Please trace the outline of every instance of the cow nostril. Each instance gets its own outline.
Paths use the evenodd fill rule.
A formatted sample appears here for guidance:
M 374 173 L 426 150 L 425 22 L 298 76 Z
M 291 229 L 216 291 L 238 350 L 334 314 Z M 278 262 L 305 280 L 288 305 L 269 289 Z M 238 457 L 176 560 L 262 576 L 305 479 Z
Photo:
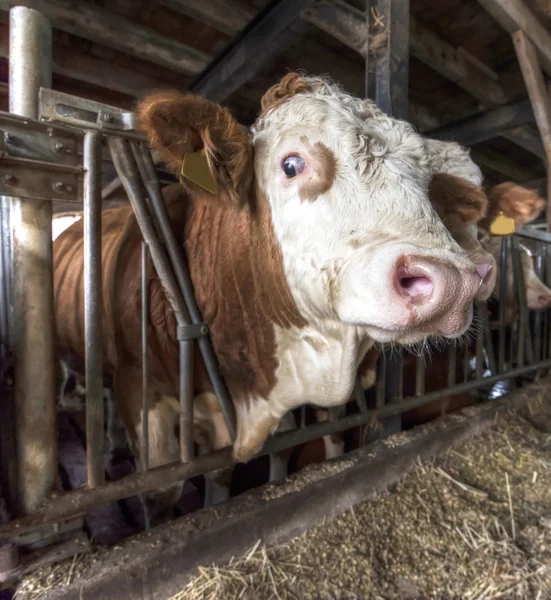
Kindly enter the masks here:
M 542 307 L 543 308 L 548 306 L 551 302 L 551 297 L 547 295 L 540 295 L 538 299 L 540 307 Z
M 483 283 L 485 279 L 492 269 L 492 264 L 488 263 L 480 263 L 482 264 L 477 264 L 475 265 L 477 273 L 478 273 Z
M 398 276 L 398 282 L 400 289 L 404 295 L 410 296 L 412 299 L 425 300 L 432 294 L 434 287 L 433 281 L 428 277 L 424 275 L 416 276 L 408 274 L 404 274 Z

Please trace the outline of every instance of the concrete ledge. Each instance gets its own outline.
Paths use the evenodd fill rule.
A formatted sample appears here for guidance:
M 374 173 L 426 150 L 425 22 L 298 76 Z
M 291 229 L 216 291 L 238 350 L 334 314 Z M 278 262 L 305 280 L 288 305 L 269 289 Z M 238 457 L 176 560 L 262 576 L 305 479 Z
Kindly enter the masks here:
M 101 600 L 105 599 L 128 600 L 166 600 L 184 588 L 197 566 L 224 562 L 247 551 L 260 539 L 267 545 L 282 543 L 322 523 L 324 519 L 337 515 L 384 490 L 401 479 L 415 464 L 418 458 L 429 458 L 462 443 L 492 426 L 499 412 L 519 408 L 531 399 L 540 396 L 546 387 L 543 381 L 516 392 L 505 398 L 465 409 L 438 421 L 375 443 L 323 464 L 311 466 L 278 484 L 270 484 L 238 497 L 223 505 L 203 510 L 146 533 L 130 538 L 122 544 L 98 555 L 96 562 L 75 581 L 68 586 L 49 592 L 44 598 L 60 600 Z

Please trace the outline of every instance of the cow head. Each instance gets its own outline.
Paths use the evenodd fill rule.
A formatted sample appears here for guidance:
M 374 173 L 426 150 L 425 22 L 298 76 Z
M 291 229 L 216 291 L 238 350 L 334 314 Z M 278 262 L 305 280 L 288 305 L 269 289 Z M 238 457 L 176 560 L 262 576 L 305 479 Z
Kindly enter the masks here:
M 156 94 L 144 100 L 138 109 L 139 121 L 162 158 L 179 175 L 184 154 L 203 148 L 219 190 L 211 201 L 225 203 L 230 209 L 249 204 L 252 219 L 263 211 L 269 215 L 281 252 L 285 276 L 293 298 L 306 321 L 328 328 L 342 321 L 381 342 L 413 343 L 429 336 L 459 336 L 470 326 L 473 300 L 487 274 L 455 242 L 432 207 L 428 194 L 430 172 L 423 140 L 408 124 L 385 116 L 321 78 L 290 74 L 267 92 L 262 101 L 262 111 L 249 138 L 227 110 L 207 100 L 173 92 Z M 207 193 L 182 180 L 195 193 Z
M 488 229 L 491 223 L 498 215 L 501 210 L 505 216 L 513 219 L 517 228 L 521 227 L 537 218 L 542 212 L 545 202 L 535 190 L 528 189 L 510 182 L 504 182 L 504 183 L 491 187 L 487 191 L 489 202 L 489 206 L 487 216 L 481 223 L 484 228 Z
M 494 289 L 497 270 L 495 257 L 481 245 L 478 239 L 477 228 L 477 223 L 486 215 L 488 207 L 488 199 L 482 188 L 461 177 L 445 173 L 435 173 L 431 180 L 429 192 L 430 199 L 436 211 L 456 241 L 468 254 L 471 259 L 478 267 L 480 273 L 487 272 L 483 283 L 475 299 L 483 301 L 490 297 Z
M 519 244 L 521 263 L 525 286 L 527 305 L 529 309 L 539 309 L 548 307 L 551 303 L 551 291 L 541 280 L 535 272 L 533 258 L 529 249 L 522 244 Z M 509 319 L 512 318 L 512 314 L 517 305 L 517 294 L 514 285 L 512 256 L 509 252 L 507 268 L 506 302 Z M 485 232 L 480 235 L 481 244 L 499 261 L 501 251 L 501 238 L 492 236 Z M 501 292 L 500 287 L 500 279 L 502 274 L 498 268 L 494 295 L 499 301 Z

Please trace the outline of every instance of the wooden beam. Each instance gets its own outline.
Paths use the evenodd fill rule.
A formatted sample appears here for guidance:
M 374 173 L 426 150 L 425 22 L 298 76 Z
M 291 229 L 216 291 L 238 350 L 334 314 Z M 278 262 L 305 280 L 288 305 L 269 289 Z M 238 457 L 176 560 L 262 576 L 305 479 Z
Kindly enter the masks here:
M 161 4 L 175 11 L 205 23 L 217 30 L 232 36 L 234 36 L 243 30 L 246 25 L 253 19 L 257 12 L 238 0 L 230 0 L 231 4 L 226 0 L 209 0 L 205 1 L 189 0 L 156 0 Z
M 452 81 L 462 89 L 480 101 L 486 106 L 497 106 L 511 101 L 512 95 L 507 87 L 496 81 L 478 61 L 467 59 L 465 51 L 456 48 L 442 39 L 418 20 L 411 18 L 411 54 L 435 70 L 444 77 Z
M 477 0 L 508 33 L 512 34 L 519 30 L 523 30 L 536 48 L 542 67 L 548 75 L 551 75 L 551 35 L 523 0 Z
M 519 30 L 513 33 L 512 37 L 523 76 L 528 92 L 542 141 L 547 157 L 548 169 L 551 164 L 551 113 L 550 98 L 535 46 L 523 31 Z M 548 171 L 547 197 L 551 200 L 551 178 Z M 548 207 L 547 214 L 547 230 L 551 232 L 551 211 Z
M 72 34 L 119 50 L 128 54 L 185 74 L 197 74 L 211 61 L 207 54 L 171 38 L 167 37 L 152 29 L 140 25 L 90 3 L 82 1 L 72 2 L 65 0 L 0 0 L 0 10 L 8 11 L 11 7 L 21 5 L 38 10 L 52 22 L 53 27 Z
M 105 60 L 72 49 L 68 49 L 54 42 L 52 56 L 53 61 L 52 66 L 53 72 L 83 82 L 118 92 L 133 97 L 138 97 L 149 91 L 166 88 L 174 86 Z M 0 24 L 0 57 L 9 59 L 9 37 L 7 25 Z
M 550 98 L 534 45 L 528 38 L 524 32 L 519 30 L 512 35 L 513 41 L 523 76 L 530 99 L 538 127 L 547 156 L 549 161 L 551 157 L 551 111 Z
M 303 32 L 302 25 L 298 22 L 301 11 L 311 5 L 314 0 L 274 0 L 255 17 L 235 40 L 206 67 L 190 87 L 191 91 L 218 101 L 224 100 L 253 76 L 262 66 L 282 52 Z
M 442 140 L 453 140 L 465 146 L 470 146 L 499 136 L 503 132 L 523 124 L 533 122 L 534 116 L 530 100 L 526 99 L 519 102 L 508 104 L 455 122 L 428 132 L 429 137 Z
M 373 99 L 383 111 L 398 118 L 407 119 L 408 113 L 409 48 L 410 15 L 409 0 L 368 0 L 367 7 L 367 22 L 369 34 L 369 38 L 372 42 L 369 47 L 366 59 L 366 97 Z
M 517 162 L 512 160 L 505 155 L 491 148 L 471 148 L 471 156 L 476 163 L 500 174 L 514 181 L 521 183 L 533 179 L 538 178 L 539 174 L 533 169 L 519 165 Z

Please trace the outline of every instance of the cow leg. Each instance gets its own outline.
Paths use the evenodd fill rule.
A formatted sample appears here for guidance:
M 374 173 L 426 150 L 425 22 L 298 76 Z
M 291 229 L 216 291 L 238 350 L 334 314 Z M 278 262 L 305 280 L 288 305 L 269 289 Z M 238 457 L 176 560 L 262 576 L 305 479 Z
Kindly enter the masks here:
M 344 452 L 344 437 L 342 433 L 336 433 L 323 436 L 323 440 L 325 451 L 325 460 L 341 456 Z M 328 411 L 324 409 L 316 409 L 316 416 L 318 423 L 320 423 L 328 421 L 329 415 Z
M 228 430 L 214 394 L 210 393 L 204 393 L 197 396 L 194 400 L 194 425 L 195 437 L 199 447 L 199 453 L 203 454 L 229 446 L 231 442 Z M 233 472 L 233 466 L 213 471 L 204 475 L 205 486 L 204 507 L 212 506 L 227 501 L 230 497 L 230 491 Z
M 141 453 L 143 445 L 143 417 L 148 419 L 148 433 L 149 467 L 153 468 L 179 461 L 179 443 L 175 433 L 179 414 L 179 404 L 176 398 L 156 395 L 150 389 L 149 398 L 149 409 L 146 417 L 142 413 L 142 384 L 140 367 L 118 367 L 114 379 L 114 394 L 118 409 L 132 442 L 132 448 L 138 468 L 141 469 Z M 145 514 L 146 527 L 162 523 L 173 518 L 175 505 L 183 489 L 183 482 L 178 482 L 157 490 L 140 495 Z
M 148 413 L 149 468 L 154 468 L 179 461 L 180 454 L 179 441 L 175 434 L 176 428 L 179 418 L 179 403 L 175 397 L 159 396 L 157 401 L 150 405 Z M 175 506 L 183 490 L 183 481 L 151 492 L 146 493 L 142 499 L 144 503 L 150 526 L 158 525 L 173 518 Z M 143 442 L 143 433 L 140 420 L 138 437 L 141 449 Z
M 270 454 L 269 457 L 270 461 L 269 482 L 277 481 L 285 478 L 288 474 L 288 463 L 293 450 L 286 449 L 280 452 Z M 277 432 L 280 433 L 296 429 L 296 424 L 294 416 L 292 412 L 288 412 L 282 419 L 277 428 Z
M 281 419 L 286 411 L 279 414 L 272 412 L 267 401 L 261 398 L 257 398 L 246 402 L 236 402 L 237 429 L 237 434 L 233 454 L 236 461 L 245 463 L 249 461 L 260 451 L 270 434 L 275 431 Z
M 326 460 L 338 457 L 344 454 L 344 438 L 342 434 L 333 434 L 331 435 L 327 435 L 323 437 L 324 446 L 325 450 L 325 458 Z

